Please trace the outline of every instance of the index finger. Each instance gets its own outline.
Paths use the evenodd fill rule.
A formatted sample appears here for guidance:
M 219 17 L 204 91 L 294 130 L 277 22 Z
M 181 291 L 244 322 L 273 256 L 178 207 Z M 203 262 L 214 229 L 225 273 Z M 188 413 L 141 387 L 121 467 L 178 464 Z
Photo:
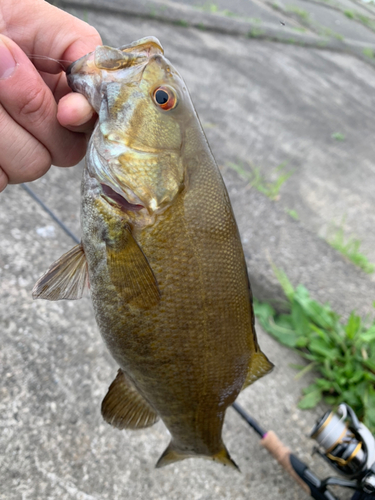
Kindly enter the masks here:
M 96 29 L 83 21 L 42 0 L 25 0 L 21 2 L 14 2 L 14 0 L 1 0 L 0 32 L 13 40 L 30 58 L 38 70 L 50 73 L 60 73 L 62 69 L 58 64 L 51 66 L 50 61 L 41 59 L 32 56 L 41 56 L 61 60 L 65 70 L 71 62 L 73 62 L 102 44 L 101 38 Z M 24 26 L 21 31 L 18 26 Z

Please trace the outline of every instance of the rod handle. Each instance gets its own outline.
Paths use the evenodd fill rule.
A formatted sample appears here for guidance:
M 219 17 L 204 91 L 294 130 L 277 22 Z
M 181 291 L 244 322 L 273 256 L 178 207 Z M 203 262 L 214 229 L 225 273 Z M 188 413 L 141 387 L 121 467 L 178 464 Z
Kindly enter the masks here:
M 272 430 L 267 432 L 261 440 L 261 445 L 267 449 L 267 450 L 280 464 L 289 474 L 307 493 L 311 495 L 310 489 L 306 483 L 300 478 L 293 468 L 290 461 L 290 456 L 291 452 L 289 448 L 282 443 L 282 442 Z

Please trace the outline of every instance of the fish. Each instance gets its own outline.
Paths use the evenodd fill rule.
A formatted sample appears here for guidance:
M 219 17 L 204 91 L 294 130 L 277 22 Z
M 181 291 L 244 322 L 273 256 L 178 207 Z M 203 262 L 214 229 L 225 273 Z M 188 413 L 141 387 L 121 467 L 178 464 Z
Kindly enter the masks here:
M 146 37 L 119 48 L 102 46 L 71 64 L 67 71 L 67 79 L 72 90 L 83 94 L 97 112 L 98 120 L 88 145 L 81 189 L 81 243 L 57 260 L 38 281 L 33 290 L 33 298 L 52 300 L 78 300 L 89 287 L 96 320 L 103 340 L 120 369 L 102 402 L 102 414 L 105 421 L 119 429 L 138 429 L 150 427 L 161 418 L 171 435 L 170 443 L 155 465 L 160 467 L 192 457 L 202 457 L 238 469 L 223 441 L 222 430 L 226 410 L 244 388 L 271 371 L 273 365 L 260 349 L 255 331 L 251 289 L 239 233 L 227 191 L 183 79 L 167 58 L 158 38 Z

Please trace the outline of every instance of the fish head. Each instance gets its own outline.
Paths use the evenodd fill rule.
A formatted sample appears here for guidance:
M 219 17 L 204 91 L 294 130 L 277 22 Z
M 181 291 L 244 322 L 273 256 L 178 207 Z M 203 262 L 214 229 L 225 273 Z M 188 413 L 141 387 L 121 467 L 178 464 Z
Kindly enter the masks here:
M 90 174 L 98 179 L 108 193 L 108 188 L 124 198 L 128 204 L 143 207 L 151 214 L 163 212 L 172 202 L 184 186 L 184 168 L 181 154 L 184 137 L 184 131 L 189 121 L 196 115 L 185 84 L 181 77 L 169 61 L 165 57 L 159 41 L 152 36 L 116 49 L 105 46 L 96 47 L 96 50 L 73 63 L 67 70 L 68 82 L 72 89 L 84 94 L 99 115 L 98 124 L 91 141 L 89 168 Z

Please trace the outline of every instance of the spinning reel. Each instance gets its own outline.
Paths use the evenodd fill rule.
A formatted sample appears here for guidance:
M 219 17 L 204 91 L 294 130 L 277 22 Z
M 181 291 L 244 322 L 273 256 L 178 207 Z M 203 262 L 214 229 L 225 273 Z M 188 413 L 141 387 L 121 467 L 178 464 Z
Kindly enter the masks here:
M 356 490 L 351 500 L 375 500 L 375 439 L 368 428 L 360 422 L 351 407 L 344 403 L 340 404 L 336 412 L 327 411 L 317 422 L 311 432 L 310 437 L 316 440 L 319 445 L 314 447 L 313 452 L 318 454 L 337 472 L 344 477 L 329 477 L 321 480 L 295 455 L 281 442 L 273 431 L 266 431 L 246 412 L 236 402 L 232 406 L 261 437 L 261 443 L 312 498 L 320 500 L 339 500 L 327 487 L 335 485 Z
M 367 496 L 355 496 L 355 498 L 375 498 L 375 438 L 364 424 L 360 423 L 352 408 L 343 402 L 338 408 L 336 413 L 328 411 L 323 416 L 316 424 L 311 432 L 311 437 L 317 441 L 318 446 L 314 448 L 314 452 L 318 453 L 325 461 L 346 479 L 336 478 L 329 478 L 325 480 L 325 484 L 334 484 L 355 489 Z

